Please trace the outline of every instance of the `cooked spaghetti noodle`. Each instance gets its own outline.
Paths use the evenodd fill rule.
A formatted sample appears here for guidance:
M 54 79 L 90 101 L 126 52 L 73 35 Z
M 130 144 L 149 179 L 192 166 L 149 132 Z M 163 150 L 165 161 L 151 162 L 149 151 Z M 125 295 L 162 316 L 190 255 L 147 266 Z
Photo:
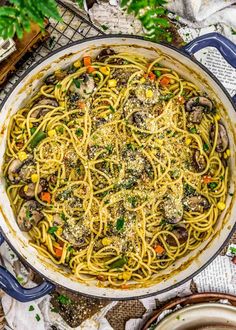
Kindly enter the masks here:
M 36 95 L 12 117 L 9 125 L 4 169 L 8 184 L 7 191 L 20 229 L 29 233 L 30 243 L 37 251 L 57 264 L 68 268 L 82 282 L 97 281 L 98 285 L 122 288 L 150 285 L 156 282 L 161 271 L 198 246 L 212 235 L 220 212 L 225 208 L 228 174 L 227 159 L 230 155 L 227 132 L 220 120 L 220 109 L 192 83 L 182 78 L 174 71 L 161 65 L 163 58 L 159 57 L 152 62 L 141 56 L 128 53 L 115 53 L 110 49 L 104 49 L 93 61 L 88 55 L 68 68 L 58 70 L 46 78 Z

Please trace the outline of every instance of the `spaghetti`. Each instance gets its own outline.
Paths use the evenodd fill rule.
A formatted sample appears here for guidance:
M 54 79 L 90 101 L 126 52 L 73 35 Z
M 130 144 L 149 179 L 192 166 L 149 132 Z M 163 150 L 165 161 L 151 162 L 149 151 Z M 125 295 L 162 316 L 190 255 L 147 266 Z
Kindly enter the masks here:
M 7 192 L 21 230 L 29 232 L 31 245 L 42 255 L 51 259 L 53 263 L 66 267 L 82 282 L 97 281 L 98 285 L 116 288 L 150 285 L 156 282 L 161 271 L 198 246 L 212 235 L 220 212 L 224 209 L 227 190 L 228 172 L 227 159 L 230 155 L 227 132 L 220 119 L 220 109 L 192 83 L 182 78 L 174 71 L 161 65 L 162 56 L 150 63 L 145 57 L 128 53 L 116 53 L 110 49 L 104 49 L 94 61 L 88 56 L 75 62 L 71 67 L 59 70 L 47 77 L 37 93 L 30 101 L 11 118 L 8 131 L 4 170 L 8 185 Z

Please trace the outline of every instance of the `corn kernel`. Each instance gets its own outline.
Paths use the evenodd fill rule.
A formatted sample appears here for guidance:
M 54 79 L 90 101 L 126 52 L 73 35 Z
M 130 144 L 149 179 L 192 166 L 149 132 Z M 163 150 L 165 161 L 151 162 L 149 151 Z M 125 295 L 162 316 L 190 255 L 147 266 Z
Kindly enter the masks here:
M 102 244 L 105 246 L 110 245 L 112 242 L 113 241 L 109 238 L 106 237 L 102 239 Z
M 132 276 L 132 272 L 126 271 L 124 272 L 123 272 L 122 276 L 124 280 L 130 280 L 131 276 Z
M 146 80 L 143 76 L 140 80 L 140 83 L 143 84 L 147 81 Z
M 217 115 L 216 113 L 215 118 L 217 121 L 221 119 L 221 117 L 218 113 Z
M 225 151 L 223 155 L 224 159 L 227 159 L 228 157 L 227 153 Z
M 187 144 L 185 145 L 190 145 L 191 143 L 191 139 L 189 138 L 187 138 L 185 142 Z
M 218 202 L 217 204 L 217 208 L 220 210 L 224 210 L 226 206 L 224 202 Z
M 226 153 L 228 157 L 232 154 L 231 153 L 230 149 L 228 149 L 227 148 Z
M 117 85 L 117 80 L 113 79 L 109 80 L 108 81 L 108 86 L 111 87 L 116 87 Z
M 25 185 L 23 189 L 25 193 L 27 192 L 29 187 L 27 186 L 29 185 Z
M 101 73 L 108 76 L 110 73 L 110 68 L 106 66 L 107 67 L 100 67 L 99 70 Z
M 60 101 L 59 104 L 60 106 L 65 108 L 65 102 L 64 101 Z
M 47 217 L 49 221 L 52 221 L 53 220 L 53 216 L 51 214 L 47 214 Z
M 156 139 L 156 142 L 161 145 L 163 145 L 163 140 L 161 139 Z
M 74 65 L 75 68 L 80 68 L 81 66 L 81 62 L 82 61 L 78 60 L 76 61 L 75 61 L 73 65 Z
M 153 96 L 153 91 L 151 90 L 146 90 L 146 97 L 148 98 L 152 98 Z
M 48 131 L 48 136 L 51 137 L 55 136 L 56 134 L 56 130 L 53 129 Z
M 26 160 L 28 156 L 27 156 L 26 152 L 22 151 L 18 153 L 18 157 L 20 161 L 22 161 Z
M 61 235 L 63 231 L 64 230 L 60 227 L 59 227 L 56 232 L 57 235 L 61 236 Z
M 174 84 L 175 83 L 175 79 L 170 78 L 172 79 L 170 79 L 170 84 Z
M 38 174 L 32 174 L 31 176 L 31 180 L 34 184 L 35 183 L 38 181 Z

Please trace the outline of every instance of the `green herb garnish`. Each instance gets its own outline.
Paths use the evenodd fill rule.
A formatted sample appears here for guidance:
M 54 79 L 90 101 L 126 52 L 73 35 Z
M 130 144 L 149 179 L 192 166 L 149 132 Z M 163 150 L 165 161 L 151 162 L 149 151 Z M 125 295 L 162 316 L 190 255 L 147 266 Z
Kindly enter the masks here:
M 31 148 L 35 148 L 42 140 L 46 138 L 46 133 L 42 131 L 38 131 L 34 136 L 30 143 Z
M 34 309 L 33 305 L 30 305 L 29 307 L 29 311 L 34 311 Z
M 103 24 L 102 23 L 101 28 L 105 31 L 109 29 L 109 27 Z
M 236 254 L 236 247 L 230 247 L 230 250 L 231 254 Z
M 30 131 L 31 135 L 33 135 L 37 129 L 37 127 L 33 127 L 29 129 L 31 130 Z
M 83 135 L 83 130 L 80 128 L 78 128 L 75 133 L 76 135 L 80 137 L 81 136 Z
M 184 185 L 184 189 L 185 195 L 189 196 L 190 195 L 194 195 L 195 193 L 195 189 L 191 186 L 189 184 L 185 183 Z
M 224 176 L 222 175 L 219 177 L 222 182 L 224 180 Z
M 57 299 L 58 301 L 59 302 L 63 305 L 68 305 L 72 303 L 71 299 L 68 297 L 64 295 L 59 295 Z
M 109 154 L 111 154 L 113 150 L 113 146 L 112 145 L 109 145 L 105 146 L 105 148 Z
M 113 269 L 118 268 L 122 268 L 127 262 L 127 258 L 123 257 L 119 259 L 118 259 L 109 265 L 110 268 Z
M 67 221 L 65 220 L 67 219 L 64 213 L 61 213 L 60 216 L 63 221 Z
M 52 311 L 50 312 L 59 313 L 59 309 L 57 308 L 51 308 L 50 310 Z
M 203 144 L 203 149 L 205 152 L 209 150 L 209 145 L 206 143 Z
M 131 204 L 132 208 L 135 208 L 137 204 L 137 199 L 134 195 L 134 197 L 128 197 L 128 202 Z
M 56 226 L 52 226 L 54 227 L 51 227 L 48 229 L 48 233 L 52 235 L 54 235 L 54 234 L 58 229 L 58 227 Z
M 117 219 L 116 224 L 116 229 L 119 231 L 123 229 L 124 227 L 125 220 L 124 217 L 121 217 Z
M 190 128 L 189 127 L 189 131 L 193 134 L 196 134 L 197 133 L 197 129 L 194 127 Z
M 16 278 L 19 283 L 22 284 L 24 281 L 23 277 L 19 275 L 18 274 Z
M 158 77 L 162 76 L 161 75 L 161 72 L 158 70 L 154 70 L 154 74 Z
M 35 317 L 37 321 L 40 321 L 41 318 L 40 317 L 37 313 Z
M 215 182 L 212 182 L 208 184 L 208 186 L 211 190 L 215 190 L 215 188 L 219 185 Z
M 229 193 L 230 196 L 233 196 L 235 194 L 233 193 Z
M 73 79 L 73 82 L 77 88 L 80 88 L 81 84 L 81 80 L 79 79 Z
M 29 220 L 32 216 L 32 212 L 28 209 L 26 211 L 26 219 Z

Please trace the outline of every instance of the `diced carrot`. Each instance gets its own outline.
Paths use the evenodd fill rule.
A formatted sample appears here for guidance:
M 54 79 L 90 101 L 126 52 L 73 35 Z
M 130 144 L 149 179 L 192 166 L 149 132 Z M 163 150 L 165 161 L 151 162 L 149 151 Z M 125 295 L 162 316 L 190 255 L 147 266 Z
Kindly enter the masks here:
M 148 76 L 148 74 L 146 73 L 142 76 L 146 79 Z
M 127 284 L 122 284 L 121 287 L 123 289 L 128 289 L 129 287 L 129 285 Z
M 206 175 L 203 177 L 203 182 L 206 184 L 210 183 L 212 180 L 212 178 L 210 176 Z
M 95 68 L 91 66 L 88 66 L 87 71 L 89 73 L 91 73 L 95 71 Z
M 42 192 L 41 195 L 41 200 L 50 204 L 51 202 L 51 194 L 48 192 Z
M 91 61 L 92 63 L 91 58 L 90 56 L 86 56 L 83 58 L 84 66 L 88 67 L 91 66 Z
M 84 109 L 85 107 L 85 103 L 81 101 L 78 101 L 77 104 L 80 109 Z
M 160 84 L 163 86 L 167 86 L 170 82 L 170 78 L 165 76 L 160 80 Z
M 149 72 L 149 76 L 150 80 L 155 80 L 156 79 L 156 75 L 152 72 Z
M 61 248 L 55 248 L 54 246 L 54 250 L 57 257 L 61 257 L 62 255 L 62 253 L 63 249 Z
M 161 254 L 165 251 L 163 247 L 160 245 L 158 245 L 154 247 L 154 249 L 157 254 Z
M 185 102 L 185 98 L 183 96 L 179 96 L 178 98 L 178 102 L 181 104 L 184 104 Z

